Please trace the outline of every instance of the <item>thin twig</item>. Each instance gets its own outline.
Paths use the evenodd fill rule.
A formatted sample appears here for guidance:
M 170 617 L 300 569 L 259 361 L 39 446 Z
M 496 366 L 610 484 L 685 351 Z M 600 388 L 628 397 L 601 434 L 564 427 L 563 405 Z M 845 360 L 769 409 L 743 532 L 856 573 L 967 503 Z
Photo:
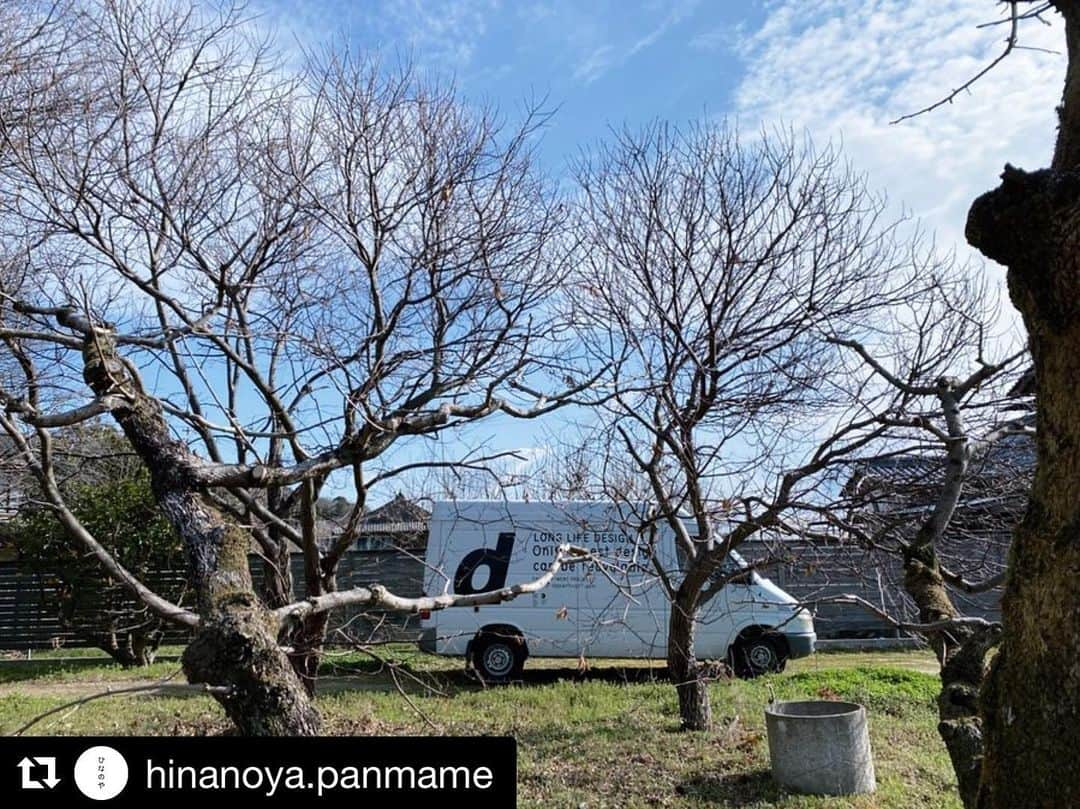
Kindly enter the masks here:
M 1017 47 L 1019 20 L 1038 15 L 1031 12 L 1020 14 L 1018 10 L 1018 0 L 1009 0 L 1010 9 L 1010 16 L 1009 20 L 1010 30 L 1004 49 L 999 55 L 981 70 L 946 96 L 931 104 L 915 112 L 904 115 L 889 122 L 892 125 L 923 115 L 953 101 L 960 94 L 969 90 L 973 85 L 997 66 Z

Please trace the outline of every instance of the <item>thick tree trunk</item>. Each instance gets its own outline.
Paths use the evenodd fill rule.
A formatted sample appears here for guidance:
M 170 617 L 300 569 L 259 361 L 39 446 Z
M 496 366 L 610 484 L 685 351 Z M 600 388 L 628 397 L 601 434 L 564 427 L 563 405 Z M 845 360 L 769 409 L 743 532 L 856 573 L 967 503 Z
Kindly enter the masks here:
M 1008 267 L 1009 291 L 1027 326 L 1037 382 L 1037 462 L 1029 508 L 1014 537 L 1003 604 L 1003 639 L 982 695 L 985 755 L 978 805 L 981 809 L 1080 806 L 1080 769 L 1072 764 L 1080 746 L 1080 397 L 1077 390 L 1080 379 L 1080 3 L 1055 2 L 1065 16 L 1069 63 L 1055 155 L 1051 169 L 1030 173 L 1007 166 L 1000 186 L 973 202 L 967 225 L 967 240 L 990 258 Z
M 230 688 L 228 694 L 214 694 L 238 729 L 243 735 L 312 735 L 318 733 L 320 721 L 309 695 L 278 643 L 278 621 L 255 594 L 248 564 L 251 536 L 228 521 L 199 494 L 190 470 L 199 462 L 186 445 L 172 438 L 159 403 L 144 393 L 135 370 L 117 356 L 110 334 L 100 329 L 86 338 L 84 349 L 84 378 L 98 396 L 120 395 L 129 403 L 112 412 L 127 438 L 150 472 L 152 490 L 162 511 L 183 540 L 200 621 L 195 638 L 183 654 L 183 667 L 189 681 Z
M 1080 806 L 1080 768 L 1062 765 L 1062 752 L 1080 750 L 1080 403 L 1077 387 L 1080 376 L 1080 265 L 1080 178 L 1074 172 L 1054 169 L 1030 174 L 1008 167 L 1000 188 L 981 197 L 973 206 L 968 223 L 969 242 L 1008 267 L 1010 292 L 1027 325 L 1037 381 L 1037 463 L 1028 510 L 1014 536 L 1002 609 L 1003 635 L 1001 650 L 993 662 L 983 697 L 985 760 L 978 806 L 988 808 L 1020 806 Z
M 668 673 L 677 690 L 681 726 L 683 730 L 708 730 L 711 725 L 711 709 L 708 692 L 708 680 L 695 655 L 695 619 L 697 611 L 696 599 L 680 595 L 671 604 L 667 653 Z
M 982 735 L 977 700 L 985 669 L 984 660 L 989 645 L 998 639 L 997 633 L 989 629 L 959 627 L 932 634 L 929 639 L 941 666 L 940 675 L 942 687 L 938 697 L 939 731 L 948 751 L 958 782 L 959 792 L 965 808 L 974 807 L 979 786 L 982 763 Z M 928 624 L 957 618 L 959 614 L 952 602 L 941 573 L 934 546 L 930 541 L 931 521 L 924 526 L 904 555 L 904 586 L 918 608 L 920 622 Z
M 275 532 L 271 527 L 270 535 L 277 545 L 277 553 L 263 557 L 261 561 L 263 574 L 262 595 L 263 600 L 270 609 L 277 609 L 293 602 L 293 583 L 291 565 L 291 548 L 287 540 L 280 532 Z
M 317 612 L 304 617 L 292 636 L 293 652 L 290 656 L 293 666 L 308 693 L 314 695 L 317 684 L 323 649 L 326 639 L 329 616 L 329 612 Z
M 98 639 L 98 646 L 117 662 L 125 668 L 133 668 L 151 665 L 154 661 L 161 637 L 160 630 L 149 630 L 135 629 L 119 633 L 113 631 L 102 634 Z
M 182 665 L 190 682 L 230 687 L 231 693 L 217 697 L 242 735 L 317 735 L 321 723 L 308 693 L 278 642 L 278 621 L 255 595 L 248 566 L 249 534 L 224 522 L 193 493 L 173 492 L 158 499 L 163 511 L 195 550 L 189 561 L 199 604 L 200 624 L 196 635 L 183 654 Z

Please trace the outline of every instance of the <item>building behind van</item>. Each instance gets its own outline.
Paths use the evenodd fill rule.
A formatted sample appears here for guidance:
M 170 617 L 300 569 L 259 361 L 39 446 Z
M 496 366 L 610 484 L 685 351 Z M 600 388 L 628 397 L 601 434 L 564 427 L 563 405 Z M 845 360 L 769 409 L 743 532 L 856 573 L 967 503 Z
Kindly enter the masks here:
M 636 526 L 640 524 L 625 507 L 599 502 L 540 502 L 477 501 L 436 503 L 432 510 L 426 556 L 425 592 L 429 595 L 483 592 L 537 579 L 549 569 L 563 543 L 592 550 L 594 558 L 565 565 L 544 590 L 495 605 L 438 611 L 424 617 L 421 647 L 437 654 L 464 656 L 486 681 L 505 681 L 518 677 L 528 656 L 569 657 L 665 658 L 670 605 L 655 564 Z M 747 567 L 734 551 L 719 574 L 730 580 L 701 611 L 695 640 L 698 658 L 727 660 L 742 677 L 782 670 L 787 660 L 812 653 L 816 639 L 812 618 L 793 597 Z M 676 586 L 680 575 L 674 542 L 662 537 L 656 544 L 660 568 Z

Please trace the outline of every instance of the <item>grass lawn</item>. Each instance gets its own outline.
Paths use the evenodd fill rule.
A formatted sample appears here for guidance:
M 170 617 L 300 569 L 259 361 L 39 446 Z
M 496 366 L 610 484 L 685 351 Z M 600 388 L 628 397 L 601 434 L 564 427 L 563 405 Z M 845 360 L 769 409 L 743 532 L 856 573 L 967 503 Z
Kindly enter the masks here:
M 709 733 L 678 733 L 674 689 L 663 680 L 661 667 L 622 661 L 594 661 L 583 675 L 563 661 L 530 660 L 525 685 L 483 689 L 460 675 L 460 661 L 419 654 L 402 646 L 378 651 L 391 665 L 354 653 L 331 655 L 323 669 L 327 675 L 319 702 L 329 734 L 510 734 L 519 742 L 519 805 L 552 807 L 960 807 L 948 758 L 936 731 L 936 678 L 926 652 L 829 653 L 794 662 L 785 673 L 751 681 L 721 681 L 711 686 L 715 728 Z M 878 781 L 878 793 L 848 800 L 784 794 L 770 780 L 762 710 L 772 694 L 779 698 L 837 698 L 867 705 Z M 94 691 L 167 676 L 178 669 L 176 661 L 164 661 L 136 674 L 92 659 L 59 661 L 45 658 L 32 662 L 0 661 L 0 732 L 10 733 L 39 713 Z M 214 702 L 205 696 L 131 696 L 108 697 L 56 714 L 34 727 L 32 734 L 206 734 L 229 730 Z M 395 678 L 409 696 L 407 701 L 394 686 Z

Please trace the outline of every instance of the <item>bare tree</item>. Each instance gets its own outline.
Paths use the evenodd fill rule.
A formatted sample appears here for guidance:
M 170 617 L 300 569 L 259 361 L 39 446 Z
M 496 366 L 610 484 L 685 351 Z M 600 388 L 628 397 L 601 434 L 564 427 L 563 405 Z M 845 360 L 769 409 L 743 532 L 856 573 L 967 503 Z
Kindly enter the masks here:
M 984 809 L 1020 805 L 1059 806 L 1080 803 L 1080 776 L 1054 766 L 1055 752 L 1077 748 L 1080 732 L 1073 719 L 1080 708 L 1080 602 L 1077 481 L 1080 477 L 1080 419 L 1076 411 L 1075 381 L 1078 377 L 1077 274 L 1074 263 L 1077 185 L 1075 175 L 1080 154 L 1080 85 L 1080 6 L 1073 0 L 1007 0 L 1004 23 L 1010 30 L 1002 54 L 967 82 L 967 86 L 1003 62 L 1019 45 L 1023 24 L 1045 23 L 1056 12 L 1064 24 L 1067 61 L 1062 102 L 1057 108 L 1059 125 L 1050 167 L 1031 172 L 1006 164 L 999 187 L 978 197 L 968 212 L 966 240 L 987 257 L 1007 267 L 1010 295 L 1027 328 L 1036 385 L 1036 468 L 1028 510 L 1014 537 L 1003 600 L 1003 640 L 992 662 L 980 699 L 984 754 L 976 805 Z
M 1080 415 L 1077 410 L 1076 381 L 1080 376 L 1080 333 L 1077 328 L 1080 275 L 1076 271 L 1077 168 L 1080 161 L 1080 5 L 1072 0 L 1056 0 L 1050 3 L 1010 3 L 1015 18 L 1018 9 L 1055 9 L 1064 22 L 1068 59 L 1056 144 L 1050 168 L 1029 172 L 1006 164 L 1000 187 L 977 198 L 969 211 L 966 234 L 969 244 L 1008 268 L 1009 292 L 1027 327 L 1037 387 L 1037 462 L 1030 504 L 1014 538 L 1003 602 L 1003 640 L 992 666 L 982 698 L 985 747 L 978 807 L 1080 804 L 1080 774 L 1054 766 L 1054 754 L 1080 747 L 1080 727 L 1074 720 L 1080 708 L 1080 566 Z
M 542 119 L 532 112 L 516 127 L 501 126 L 493 111 L 466 108 L 452 89 L 351 55 L 329 54 L 297 78 L 275 63 L 267 43 L 253 39 L 240 9 L 167 8 L 118 0 L 83 3 L 63 20 L 70 40 L 59 82 L 80 104 L 40 104 L 37 84 L 5 85 L 0 121 L 0 222 L 8 248 L 0 314 L 5 368 L 0 425 L 16 445 L 68 533 L 157 612 L 195 630 L 182 662 L 189 681 L 208 684 L 241 733 L 310 734 L 320 727 L 310 696 L 330 608 L 356 603 L 406 611 L 450 606 L 462 599 L 402 599 L 378 587 L 337 591 L 336 565 L 359 531 L 369 490 L 423 463 L 398 454 L 399 439 L 437 434 L 495 413 L 533 418 L 588 391 L 562 327 L 543 313 L 558 291 L 564 268 L 550 247 L 561 226 L 559 208 L 532 162 L 533 135 Z M 189 613 L 155 594 L 115 562 L 71 513 L 56 482 L 51 431 L 96 417 L 112 417 L 150 472 L 154 497 L 184 543 L 197 610 Z M 356 505 L 339 534 L 323 545 L 317 535 L 315 503 L 338 469 L 356 495 Z M 297 602 L 287 567 L 291 549 L 304 553 L 307 598 Z M 247 561 L 253 548 L 266 560 L 267 592 L 255 593 Z M 440 463 L 483 463 L 477 455 Z
M 70 108 L 77 96 L 56 91 L 73 89 L 62 80 L 67 77 L 70 65 L 65 56 L 71 33 L 63 23 L 64 16 L 72 12 L 73 6 L 69 0 L 12 0 L 0 6 L 0 106 L 4 111 L 6 127 L 19 126 L 32 107 Z
M 658 570 L 671 604 L 667 654 L 684 728 L 704 729 L 711 722 L 705 673 L 694 655 L 694 626 L 699 611 L 723 588 L 731 573 L 722 567 L 730 551 L 764 530 L 778 530 L 806 509 L 823 509 L 838 491 L 839 468 L 887 430 L 877 419 L 897 396 L 847 365 L 840 339 L 870 339 L 884 310 L 924 289 L 931 270 L 883 219 L 883 204 L 831 149 L 820 150 L 783 131 L 745 139 L 726 126 L 698 125 L 682 131 L 658 123 L 638 133 L 625 132 L 583 160 L 578 168 L 582 228 L 581 321 L 591 323 L 594 354 L 615 370 L 610 381 L 617 394 L 604 407 L 604 442 L 610 449 L 609 468 L 620 467 L 619 478 L 635 477 L 651 502 L 656 506 L 653 537 L 674 536 L 681 567 L 678 578 Z M 751 639 L 739 638 L 736 655 Z
M 1004 547 L 991 547 L 991 543 L 1005 545 L 1025 505 L 1030 484 L 1029 447 L 1033 430 L 1024 401 L 1008 395 L 1027 350 L 1011 350 L 1010 340 L 992 330 L 999 317 L 975 268 L 954 267 L 921 296 L 887 314 L 889 340 L 873 348 L 857 340 L 834 338 L 897 394 L 889 410 L 879 420 L 888 430 L 873 453 L 858 460 L 858 473 L 847 487 L 857 520 L 846 523 L 839 512 L 828 515 L 830 523 L 872 550 L 902 559 L 903 586 L 918 612 L 914 623 L 933 648 L 941 666 L 942 689 L 939 699 L 939 730 L 951 755 L 965 806 L 974 806 L 981 760 L 981 735 L 977 703 L 986 653 L 1000 639 L 1000 624 L 965 615 L 956 597 L 1000 588 L 1003 578 Z

